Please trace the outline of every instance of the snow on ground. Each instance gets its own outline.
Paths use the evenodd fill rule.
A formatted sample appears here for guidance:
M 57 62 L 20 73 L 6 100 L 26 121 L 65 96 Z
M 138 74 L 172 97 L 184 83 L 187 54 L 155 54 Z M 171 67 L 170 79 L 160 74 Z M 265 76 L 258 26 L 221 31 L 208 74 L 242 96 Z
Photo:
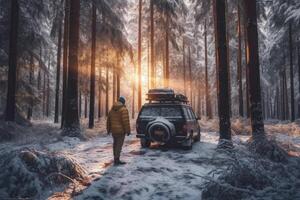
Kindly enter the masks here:
M 49 122 L 38 121 L 33 123 L 33 127 L 25 129 L 22 138 L 15 141 L 0 144 L 0 152 L 4 151 L 28 148 L 52 152 L 60 152 L 74 159 L 86 170 L 91 182 L 90 186 L 78 191 L 74 198 L 79 200 L 86 199 L 192 199 L 201 199 L 202 183 L 205 181 L 200 177 L 207 175 L 218 166 L 212 165 L 213 162 L 206 162 L 217 157 L 225 157 L 225 154 L 221 154 L 215 150 L 218 142 L 218 134 L 216 133 L 217 121 L 201 121 L 202 133 L 201 142 L 194 144 L 192 151 L 184 151 L 179 147 L 172 147 L 167 150 L 157 145 L 152 145 L 151 149 L 142 149 L 137 138 L 133 135 L 126 137 L 126 141 L 123 148 L 122 159 L 128 163 L 124 166 L 112 166 L 112 140 L 111 136 L 107 136 L 104 130 L 104 120 L 97 124 L 94 130 L 85 130 L 88 137 L 87 141 L 81 141 L 77 138 L 59 137 L 60 130 L 58 125 L 54 125 Z M 267 131 L 279 141 L 286 145 L 291 146 L 294 152 L 300 152 L 300 133 L 294 132 L 299 128 L 299 124 L 276 124 L 275 126 L 267 125 Z M 243 135 L 234 135 L 233 138 L 234 143 L 243 143 L 250 137 L 245 134 Z M 242 126 L 246 130 L 248 125 L 241 122 L 234 122 L 236 133 Z M 280 130 L 291 131 L 286 134 Z M 18 127 L 17 131 L 21 131 Z

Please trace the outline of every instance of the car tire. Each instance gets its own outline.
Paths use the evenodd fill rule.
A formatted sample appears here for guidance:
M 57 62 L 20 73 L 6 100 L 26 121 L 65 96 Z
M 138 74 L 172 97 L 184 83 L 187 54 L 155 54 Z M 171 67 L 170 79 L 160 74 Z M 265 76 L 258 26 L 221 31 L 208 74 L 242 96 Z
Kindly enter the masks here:
M 201 135 L 200 130 L 194 140 L 194 142 L 200 142 L 201 138 Z
M 143 138 L 140 139 L 141 147 L 144 148 L 149 148 L 151 145 L 151 141 L 147 139 Z

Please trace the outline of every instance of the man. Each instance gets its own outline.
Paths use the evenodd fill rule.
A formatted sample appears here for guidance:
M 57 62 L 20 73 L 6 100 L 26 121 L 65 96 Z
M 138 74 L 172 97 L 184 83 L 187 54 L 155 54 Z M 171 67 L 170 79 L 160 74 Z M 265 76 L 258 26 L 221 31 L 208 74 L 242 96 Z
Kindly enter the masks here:
M 121 96 L 118 101 L 118 102 L 114 103 L 108 115 L 107 122 L 107 128 L 108 136 L 111 132 L 112 133 L 113 139 L 113 144 L 114 164 L 117 165 L 122 165 L 127 163 L 120 161 L 120 156 L 126 133 L 129 137 L 130 133 L 130 125 L 128 109 L 125 107 L 126 100 L 125 98 Z

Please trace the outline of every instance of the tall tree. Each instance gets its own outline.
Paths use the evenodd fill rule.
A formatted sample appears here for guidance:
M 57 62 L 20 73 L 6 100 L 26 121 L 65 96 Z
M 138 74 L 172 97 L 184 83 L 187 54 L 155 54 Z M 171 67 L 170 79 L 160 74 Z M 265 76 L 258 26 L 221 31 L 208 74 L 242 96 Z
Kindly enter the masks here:
M 58 37 L 57 54 L 57 62 L 56 79 L 56 83 L 55 106 L 54 123 L 58 123 L 59 121 L 59 97 L 60 89 L 59 91 L 60 85 L 60 80 L 61 62 L 61 52 L 62 34 L 62 18 L 60 18 L 59 21 Z
M 300 120 L 300 39 L 298 38 L 297 46 L 298 62 L 298 88 L 299 86 L 298 90 L 299 88 L 298 93 L 299 93 L 298 96 L 299 96 L 298 99 L 298 117 Z
M 90 78 L 90 100 L 89 119 L 89 128 L 93 128 L 94 126 L 94 118 L 95 96 L 95 73 L 96 49 L 96 17 L 97 19 L 96 10 L 97 12 L 95 3 L 93 0 L 92 5 L 92 38 L 91 57 L 91 71 Z
M 71 0 L 70 3 L 70 20 L 69 31 L 70 29 L 69 36 L 69 66 L 68 73 L 67 96 L 66 108 L 64 128 L 63 134 L 70 136 L 80 136 L 80 126 L 78 108 L 78 58 L 79 36 L 79 28 L 80 6 L 80 0 Z
M 189 87 L 190 95 L 189 93 L 191 105 L 193 104 L 193 92 L 192 88 L 193 78 L 192 70 L 191 57 L 191 48 L 189 45 L 188 52 L 188 59 L 189 75 Z
M 154 0 L 150 0 L 150 59 L 151 57 L 150 62 L 151 62 L 150 66 L 150 88 L 154 88 L 155 86 L 155 75 L 156 77 L 155 68 L 154 51 Z
M 237 79 L 238 83 L 239 97 L 239 113 L 240 117 L 243 117 L 244 115 L 244 109 L 243 96 L 243 92 L 242 75 L 242 49 L 241 45 L 242 41 L 241 36 L 241 19 L 240 6 L 238 3 L 237 7 L 238 11 L 238 25 L 237 23 L 238 29 L 238 48 L 237 65 Z
M 165 32 L 165 44 L 166 42 L 165 47 L 166 51 L 165 56 L 166 61 L 165 66 L 165 87 L 169 87 L 169 79 L 170 75 L 169 58 L 170 57 L 169 52 L 169 37 L 170 33 L 169 32 L 170 30 L 169 26 L 170 16 L 168 12 L 165 12 L 166 23 Z
M 253 139 L 262 138 L 260 137 L 265 137 L 263 117 L 262 111 L 261 98 L 260 74 L 259 59 L 258 39 L 257 20 L 256 1 L 250 0 L 245 0 L 245 7 L 247 27 L 247 66 L 249 74 L 249 90 L 251 114 L 250 113 L 251 119 L 252 133 Z
M 186 96 L 187 87 L 186 80 L 186 55 L 184 36 L 183 38 L 183 50 L 182 48 L 183 52 L 183 75 L 184 89 L 184 95 Z
M 215 3 L 216 35 L 217 49 L 216 48 L 217 54 L 218 84 L 218 104 L 219 116 L 220 136 L 220 140 L 224 139 L 231 140 L 231 133 L 230 112 L 230 104 L 229 97 L 230 99 L 229 88 L 229 71 L 227 51 L 227 41 L 226 37 L 227 33 L 226 28 L 226 0 L 217 0 Z
M 205 56 L 205 96 L 206 110 L 206 114 L 208 119 L 212 119 L 212 112 L 210 96 L 209 84 L 208 77 L 208 58 L 207 41 L 207 22 L 205 19 L 204 30 L 204 38 Z
M 32 88 L 33 88 L 34 78 L 34 60 L 33 53 L 30 53 L 30 64 L 29 79 L 29 83 Z M 33 112 L 33 98 L 32 100 L 31 98 L 28 106 L 27 115 L 27 120 L 31 120 L 31 119 Z
M 292 25 L 292 21 L 290 21 L 289 24 L 289 48 L 290 66 L 290 80 L 291 100 L 291 118 L 290 118 L 293 123 L 295 120 L 295 108 L 294 85 L 294 78 L 293 61 L 293 34 Z
M 63 126 L 65 119 L 67 104 L 66 106 L 67 98 L 67 93 L 68 75 L 68 60 L 69 42 L 69 30 L 70 4 L 70 0 L 65 0 L 65 4 L 64 23 L 64 29 L 63 52 L 63 83 L 62 102 L 62 115 L 61 124 L 62 128 Z
M 7 98 L 6 111 L 6 115 L 5 120 L 8 121 L 14 121 L 15 119 L 16 105 L 16 86 L 17 68 L 17 64 L 18 36 L 19 14 L 19 4 L 18 0 L 11 0 L 11 13 L 10 30 L 9 35 L 10 33 L 9 48 L 9 60 L 8 79 Z
M 138 37 L 138 109 L 141 109 L 142 99 L 142 78 L 141 80 L 142 74 L 142 68 L 141 64 L 142 60 L 142 0 L 139 0 L 139 14 Z

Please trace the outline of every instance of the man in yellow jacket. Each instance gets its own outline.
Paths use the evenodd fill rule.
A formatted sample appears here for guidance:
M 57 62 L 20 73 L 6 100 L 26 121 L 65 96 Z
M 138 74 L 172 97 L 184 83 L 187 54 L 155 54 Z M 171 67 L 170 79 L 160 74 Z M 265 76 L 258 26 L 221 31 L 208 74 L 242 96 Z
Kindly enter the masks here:
M 129 137 L 130 133 L 130 127 L 129 114 L 128 110 L 125 105 L 126 101 L 125 97 L 120 97 L 118 101 L 119 102 L 114 103 L 108 115 L 107 122 L 107 130 L 108 134 L 112 133 L 113 139 L 113 145 L 114 163 L 115 165 L 119 165 L 126 164 L 125 162 L 120 161 L 120 156 L 126 133 Z

